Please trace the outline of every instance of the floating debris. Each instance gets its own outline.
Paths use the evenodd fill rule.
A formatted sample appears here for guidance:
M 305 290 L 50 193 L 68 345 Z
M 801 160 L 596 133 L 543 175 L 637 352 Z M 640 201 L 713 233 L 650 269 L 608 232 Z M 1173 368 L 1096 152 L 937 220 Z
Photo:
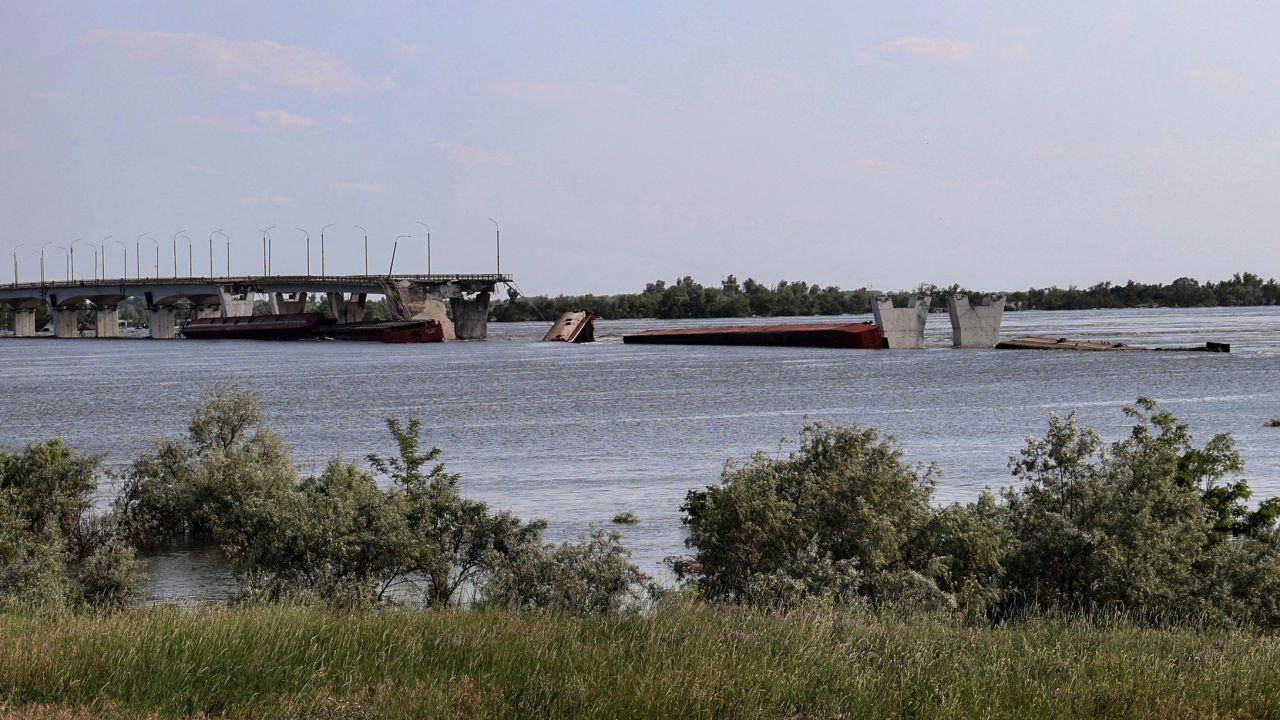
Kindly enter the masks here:
M 543 338 L 543 341 L 559 341 L 573 343 L 585 343 L 594 341 L 594 314 L 589 310 L 565 312 Z

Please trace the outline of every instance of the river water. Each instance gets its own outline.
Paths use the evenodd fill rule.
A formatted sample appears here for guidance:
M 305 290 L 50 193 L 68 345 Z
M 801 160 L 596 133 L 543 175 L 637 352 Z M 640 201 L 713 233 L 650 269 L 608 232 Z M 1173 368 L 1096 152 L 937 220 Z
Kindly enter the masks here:
M 157 436 L 182 434 L 190 409 L 209 385 L 235 382 L 259 395 L 269 422 L 293 447 L 295 460 L 306 469 L 317 470 L 335 453 L 351 459 L 394 452 L 383 418 L 421 418 L 427 443 L 441 447 L 449 469 L 462 474 L 464 492 L 527 518 L 546 518 L 549 540 L 571 539 L 592 525 L 608 526 L 615 513 L 633 510 L 641 522 L 619 528 L 641 569 L 662 577 L 662 558 L 685 551 L 678 507 L 688 490 L 716 482 L 726 459 L 791 449 L 802 425 L 814 420 L 871 425 L 899 437 L 909 459 L 942 466 L 938 501 L 971 500 L 981 489 L 1012 484 L 1006 464 L 1030 433 L 1043 433 L 1048 413 L 1076 410 L 1083 421 L 1115 440 L 1129 427 L 1119 409 L 1142 394 L 1165 402 L 1203 440 L 1217 431 L 1235 435 L 1256 500 L 1280 494 L 1280 430 L 1264 424 L 1280 414 L 1280 307 L 1006 313 L 1002 337 L 1033 333 L 1164 346 L 1230 341 L 1233 354 L 950 350 L 947 316 L 931 315 L 924 351 L 857 351 L 793 348 L 625 346 L 620 335 L 644 328 L 710 324 L 706 321 L 619 321 L 598 323 L 596 344 L 538 343 L 548 323 L 491 324 L 489 341 L 430 345 L 359 343 L 0 339 L 0 446 L 11 449 L 44 438 L 63 438 L 81 452 L 105 452 L 109 466 L 125 464 Z M 213 550 L 176 549 L 149 559 L 152 597 L 211 597 L 224 591 L 230 581 Z M 108 484 L 99 491 L 104 502 L 115 492 Z

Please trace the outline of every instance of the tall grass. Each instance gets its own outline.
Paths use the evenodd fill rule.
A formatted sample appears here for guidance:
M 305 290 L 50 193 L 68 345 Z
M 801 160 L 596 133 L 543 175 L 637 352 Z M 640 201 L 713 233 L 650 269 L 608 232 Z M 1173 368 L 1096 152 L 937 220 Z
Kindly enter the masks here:
M 284 717 L 288 718 L 545 717 L 570 718 L 653 717 L 835 718 L 840 717 L 1251 717 L 1280 715 L 1280 648 L 1272 638 L 1225 630 L 1162 630 L 1096 622 L 1033 620 L 998 627 L 968 627 L 946 620 L 877 618 L 854 614 L 815 612 L 780 615 L 684 605 L 643 617 L 597 618 L 481 611 L 405 611 L 352 616 L 298 607 L 217 608 L 193 612 L 166 608 L 93 616 L 0 616 L 0 709 L 16 717 Z

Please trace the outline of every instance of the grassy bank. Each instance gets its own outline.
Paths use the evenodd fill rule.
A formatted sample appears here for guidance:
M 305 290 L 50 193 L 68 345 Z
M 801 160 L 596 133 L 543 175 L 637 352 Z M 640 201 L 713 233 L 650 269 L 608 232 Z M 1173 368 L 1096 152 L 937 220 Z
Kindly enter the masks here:
M 878 619 L 849 614 L 800 613 L 785 617 L 701 607 L 667 610 L 646 618 L 580 618 L 544 614 L 450 611 L 341 615 L 291 606 L 185 612 L 166 608 L 110 615 L 45 617 L 0 616 L 0 705 L 9 717 L 562 717 L 763 717 L 814 718 L 881 716 L 916 717 L 1255 717 L 1280 715 L 1280 648 L 1272 638 L 1220 630 L 1171 630 L 1039 620 L 998 627 L 968 628 L 950 621 Z

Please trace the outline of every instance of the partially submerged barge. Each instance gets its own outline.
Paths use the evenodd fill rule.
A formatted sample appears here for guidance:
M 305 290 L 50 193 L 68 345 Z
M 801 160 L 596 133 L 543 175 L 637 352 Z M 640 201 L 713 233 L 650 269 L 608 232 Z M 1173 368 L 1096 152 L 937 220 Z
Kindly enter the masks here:
M 878 349 L 884 345 L 884 337 L 879 326 L 874 323 L 859 322 L 855 323 L 799 323 L 665 329 L 644 331 L 623 337 L 623 342 L 629 344 L 682 344 L 705 345 L 784 346 L 859 349 Z
M 995 349 L 1037 350 L 1117 351 L 1168 351 L 1230 353 L 1230 343 L 1207 342 L 1202 346 L 1155 348 L 1128 345 L 1123 343 L 1095 341 L 1044 336 L 1027 335 L 1000 342 L 995 345 Z
M 594 313 L 589 310 L 565 312 L 543 338 L 544 342 L 556 341 L 574 343 L 585 343 L 594 342 Z
M 183 327 L 182 332 L 185 337 L 195 339 L 248 339 L 271 340 L 322 339 L 407 343 L 444 342 L 444 333 L 440 323 L 434 320 L 339 323 L 318 313 L 291 314 L 217 318 L 200 318 L 192 320 Z

